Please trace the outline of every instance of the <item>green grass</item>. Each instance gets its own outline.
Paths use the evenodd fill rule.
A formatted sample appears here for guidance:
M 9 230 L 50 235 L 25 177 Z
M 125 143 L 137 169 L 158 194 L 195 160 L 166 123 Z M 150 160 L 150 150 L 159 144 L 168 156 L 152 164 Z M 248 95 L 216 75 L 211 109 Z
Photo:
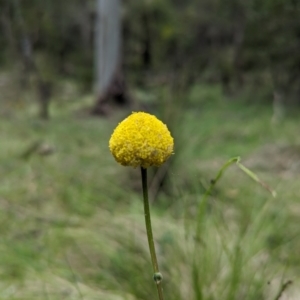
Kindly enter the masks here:
M 277 125 L 271 125 L 272 110 L 268 107 L 243 105 L 221 101 L 219 93 L 205 92 L 210 102 L 203 101 L 182 113 L 181 118 L 172 129 L 176 137 L 172 168 L 169 173 L 170 191 L 160 193 L 152 204 L 153 228 L 161 271 L 164 276 L 163 285 L 166 299 L 243 300 L 275 299 L 284 281 L 293 280 L 293 284 L 283 293 L 297 300 L 300 271 L 299 183 L 300 153 L 299 119 L 294 116 Z M 60 111 L 58 102 L 54 105 L 53 118 L 48 122 L 40 122 L 33 117 L 31 108 L 26 113 L 18 112 L 0 120 L 0 299 L 156 299 L 157 295 L 152 278 L 151 265 L 145 230 L 139 171 L 122 167 L 115 162 L 108 149 L 108 140 L 113 129 L 126 113 L 118 113 L 110 119 L 99 119 L 76 115 L 73 110 L 81 106 L 76 102 Z M 205 190 L 220 168 L 229 158 L 238 155 L 242 157 L 242 162 L 277 191 L 276 199 L 234 165 L 228 169 L 214 190 L 199 220 L 197 220 L 197 210 Z M 195 242 L 196 222 L 201 222 L 201 237 Z M 45 149 L 51 149 L 49 155 L 43 155 Z M 190 97 L 197 97 L 197 88 Z

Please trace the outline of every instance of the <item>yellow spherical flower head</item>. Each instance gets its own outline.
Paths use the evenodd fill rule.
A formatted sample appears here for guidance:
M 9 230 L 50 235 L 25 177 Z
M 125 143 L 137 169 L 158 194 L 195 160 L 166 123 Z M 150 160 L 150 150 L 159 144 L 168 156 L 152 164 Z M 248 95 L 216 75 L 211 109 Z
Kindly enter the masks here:
M 144 168 L 151 166 L 159 166 L 165 162 L 173 152 L 174 142 L 172 137 L 166 125 L 159 120 L 154 116 L 150 114 L 142 112 L 134 112 L 120 123 L 115 129 L 110 139 L 109 144 L 110 150 L 117 162 L 124 166 L 131 166 L 136 167 L 140 166 Z

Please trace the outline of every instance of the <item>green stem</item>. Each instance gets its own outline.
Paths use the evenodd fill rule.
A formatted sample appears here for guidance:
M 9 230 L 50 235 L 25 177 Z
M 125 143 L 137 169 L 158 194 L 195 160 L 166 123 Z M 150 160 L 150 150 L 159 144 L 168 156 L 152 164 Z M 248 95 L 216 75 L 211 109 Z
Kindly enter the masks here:
M 233 157 L 224 164 L 218 172 L 216 177 L 212 180 L 209 187 L 204 194 L 199 204 L 198 208 L 197 223 L 195 239 L 198 241 L 200 240 L 201 231 L 201 227 L 202 223 L 201 222 L 206 209 L 208 197 L 210 196 L 216 184 L 220 179 L 225 171 L 228 167 L 235 163 L 238 163 L 240 159 L 239 157 Z
M 202 284 L 200 280 L 200 275 L 198 267 L 199 265 L 198 260 L 197 262 L 199 252 L 198 243 L 201 239 L 202 232 L 203 228 L 203 218 L 206 211 L 208 198 L 211 194 L 216 184 L 220 179 L 227 168 L 234 163 L 236 163 L 239 161 L 239 157 L 234 157 L 225 163 L 222 167 L 218 172 L 216 177 L 211 182 L 209 187 L 206 191 L 201 200 L 198 207 L 197 218 L 195 238 L 194 250 L 193 259 L 193 264 L 192 275 L 195 293 L 198 300 L 203 300 L 203 288 Z
M 159 300 L 163 300 L 163 292 L 161 283 L 162 279 L 162 276 L 159 270 L 156 254 L 152 231 L 151 220 L 149 202 L 148 195 L 147 174 L 147 169 L 141 167 L 142 184 L 143 190 L 144 207 L 145 221 L 147 234 L 148 242 L 151 258 L 154 274 L 153 278 L 156 284 L 159 298 Z

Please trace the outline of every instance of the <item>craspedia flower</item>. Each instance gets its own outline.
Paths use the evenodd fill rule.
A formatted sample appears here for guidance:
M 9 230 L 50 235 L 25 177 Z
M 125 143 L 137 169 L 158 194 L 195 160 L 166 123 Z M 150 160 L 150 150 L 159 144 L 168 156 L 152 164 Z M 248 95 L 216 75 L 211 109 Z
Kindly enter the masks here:
M 174 145 L 174 141 L 166 125 L 159 120 L 154 116 L 150 114 L 142 112 L 134 112 L 120 123 L 115 129 L 110 139 L 109 144 L 110 150 L 117 162 L 124 166 L 131 166 L 136 167 L 140 166 L 144 168 L 151 166 L 159 166 L 167 160 L 173 152 Z

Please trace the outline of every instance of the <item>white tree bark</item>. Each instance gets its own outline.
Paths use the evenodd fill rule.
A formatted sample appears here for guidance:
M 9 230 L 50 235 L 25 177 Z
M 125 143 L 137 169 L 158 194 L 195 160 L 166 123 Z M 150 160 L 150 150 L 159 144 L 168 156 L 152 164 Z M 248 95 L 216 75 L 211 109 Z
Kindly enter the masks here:
M 121 34 L 121 0 L 97 0 L 97 17 L 96 24 L 95 47 L 95 68 L 96 66 L 95 75 L 95 92 L 97 96 L 101 95 L 105 92 L 117 70 L 119 66 L 120 62 Z

